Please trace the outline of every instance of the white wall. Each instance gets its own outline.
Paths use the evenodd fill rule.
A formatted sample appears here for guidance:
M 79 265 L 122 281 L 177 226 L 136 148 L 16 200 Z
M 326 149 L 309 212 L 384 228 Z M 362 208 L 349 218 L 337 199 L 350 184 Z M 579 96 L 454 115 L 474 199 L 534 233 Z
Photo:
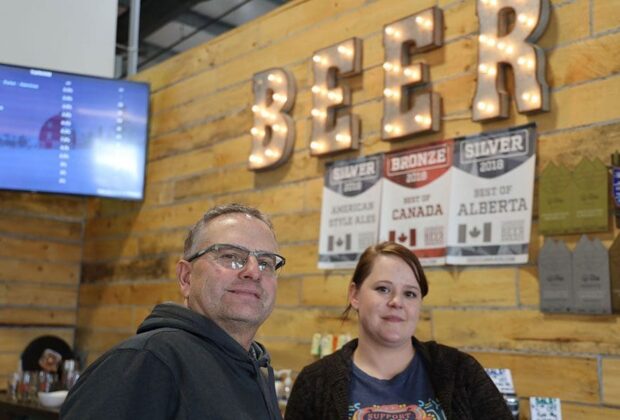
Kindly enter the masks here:
M 0 0 L 0 63 L 12 64 L 107 77 L 114 77 L 117 6 L 117 0 Z

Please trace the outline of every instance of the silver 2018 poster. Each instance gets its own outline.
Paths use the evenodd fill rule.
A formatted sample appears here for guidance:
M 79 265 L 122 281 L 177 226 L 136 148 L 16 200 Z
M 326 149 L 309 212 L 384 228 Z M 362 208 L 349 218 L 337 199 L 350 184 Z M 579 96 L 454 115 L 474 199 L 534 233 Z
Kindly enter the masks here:
M 506 264 L 527 262 L 530 237 L 534 184 L 536 135 L 535 124 L 530 124 L 505 130 L 464 137 L 455 140 L 450 205 L 450 220 L 448 238 L 447 263 L 463 265 L 474 264 Z

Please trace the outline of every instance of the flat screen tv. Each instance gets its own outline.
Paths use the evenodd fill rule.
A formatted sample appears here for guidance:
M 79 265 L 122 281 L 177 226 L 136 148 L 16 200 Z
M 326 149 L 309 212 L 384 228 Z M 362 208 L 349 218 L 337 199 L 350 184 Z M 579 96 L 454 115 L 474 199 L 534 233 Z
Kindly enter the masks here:
M 0 64 L 0 189 L 81 195 L 136 200 L 143 199 L 148 132 L 149 85 L 145 83 L 87 76 L 54 71 Z

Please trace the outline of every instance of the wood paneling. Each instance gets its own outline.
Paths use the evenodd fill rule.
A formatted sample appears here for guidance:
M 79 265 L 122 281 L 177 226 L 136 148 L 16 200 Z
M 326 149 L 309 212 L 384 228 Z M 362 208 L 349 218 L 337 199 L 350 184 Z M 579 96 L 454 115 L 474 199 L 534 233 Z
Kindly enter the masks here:
M 175 186 L 175 200 L 188 199 L 197 196 L 215 194 L 223 189 L 232 192 L 238 192 L 251 190 L 253 188 L 255 175 L 246 169 L 246 165 L 239 165 L 234 167 L 218 170 L 212 170 L 206 173 L 179 180 Z
M 111 329 L 123 331 L 130 333 L 134 332 L 133 323 L 133 308 L 130 306 L 118 306 L 98 305 L 100 306 L 81 307 L 79 311 L 79 318 L 78 327 L 86 327 L 96 329 Z
M 518 270 L 519 274 L 519 280 L 518 287 L 520 304 L 525 305 L 539 306 L 540 302 L 540 296 L 538 279 L 537 274 L 537 268 L 532 266 L 525 267 Z
M 568 357 L 548 356 L 540 354 L 531 355 L 475 352 L 471 354 L 478 359 L 483 366 L 491 368 L 507 368 L 511 370 L 517 395 L 522 396 L 552 396 L 564 400 L 587 403 L 598 403 L 600 393 L 597 370 L 597 359 L 589 357 Z
M 520 350 L 531 350 L 553 352 L 574 352 L 620 354 L 620 318 L 615 315 L 606 316 L 555 314 L 543 314 L 536 310 L 498 310 L 491 312 L 480 310 L 442 310 L 433 310 L 434 337 L 439 341 L 458 347 L 475 347 Z
M 60 307 L 66 309 L 76 309 L 78 292 L 76 286 L 72 286 L 68 287 L 60 285 L 31 284 L 13 283 L 7 283 L 5 284 L 0 284 L 0 305 L 22 305 L 38 307 L 46 306 L 51 307 Z
M 308 276 L 304 277 L 302 283 L 302 304 L 309 306 L 332 306 L 338 308 L 343 311 L 347 305 L 347 297 L 349 285 L 351 281 L 349 273 L 340 275 L 334 274 L 328 274 Z
M 92 240 L 88 239 L 85 242 L 83 246 L 84 251 L 83 256 L 83 261 L 104 261 L 111 260 L 115 261 L 121 258 L 135 258 L 138 254 L 138 241 L 136 238 L 128 237 L 117 237 L 113 238 L 109 238 Z
M 616 358 L 603 358 L 602 362 L 603 396 L 603 402 L 607 404 L 620 405 L 620 359 Z
M 618 55 L 620 48 L 619 33 L 610 34 L 590 39 L 578 44 L 565 46 L 552 51 L 549 55 L 549 62 L 548 66 L 550 70 L 549 81 L 554 86 L 564 86 L 617 74 L 620 69 L 620 59 Z
M 0 278 L 12 282 L 28 282 L 35 283 L 76 285 L 79 281 L 80 266 L 76 263 L 69 264 L 36 260 L 21 260 L 14 257 L 0 257 Z
M 300 301 L 301 278 L 288 278 L 281 274 L 278 280 L 276 306 L 299 306 Z
M 81 306 L 111 305 L 144 305 L 161 303 L 167 301 L 172 301 L 181 302 L 182 300 L 178 284 L 176 281 L 144 283 L 136 281 L 125 283 L 108 283 L 86 284 L 81 285 L 79 298 Z
M 0 236 L 0 257 L 26 258 L 54 262 L 79 263 L 81 258 L 81 247 L 79 244 L 55 243 L 48 240 L 19 238 L 10 236 Z
M 516 306 L 515 288 L 516 272 L 514 268 L 487 268 L 433 269 L 427 271 L 427 277 L 429 285 L 429 293 L 424 301 L 424 305 L 437 306 Z
M 247 109 L 243 109 L 236 112 L 201 122 L 194 125 L 182 127 L 175 127 L 174 131 L 168 133 L 155 138 L 150 138 L 149 161 L 155 161 L 162 158 L 185 152 L 189 152 L 195 149 L 199 150 L 203 147 L 249 132 L 253 121 L 253 115 L 247 112 Z M 153 169 L 149 166 L 149 170 Z
M 564 165 L 573 170 L 578 164 L 584 156 L 597 157 L 604 162 L 608 162 L 610 155 L 617 150 L 620 143 L 620 124 L 617 120 L 601 125 L 590 127 L 579 128 L 572 131 L 541 136 L 538 145 L 538 163 L 537 168 L 539 173 L 551 162 L 560 165 Z
M 277 237 L 280 242 L 304 241 L 313 240 L 318 240 L 318 228 L 320 221 L 320 212 L 304 212 L 306 213 L 283 214 L 272 217 L 272 222 L 277 233 Z
M 602 420 L 615 418 L 618 414 L 618 408 L 614 407 L 610 407 L 596 406 L 572 403 L 563 401 L 561 404 L 563 418 L 568 419 L 585 419 Z M 523 408 L 529 409 L 529 405 Z M 526 419 L 530 417 L 522 417 Z
M 308 308 L 294 308 L 290 309 L 280 308 L 276 308 L 273 312 L 270 317 L 260 329 L 260 335 L 263 336 L 302 340 L 309 340 L 315 332 L 325 333 L 330 332 L 335 334 L 350 333 L 356 336 L 357 330 L 357 324 L 351 320 L 343 323 L 340 318 L 340 314 L 341 310 L 337 309 L 333 310 Z
M 86 199 L 53 195 L 35 194 L 5 191 L 0 193 L 0 389 L 6 389 L 8 375 L 16 370 L 21 353 L 30 341 L 42 335 L 54 335 L 63 339 L 72 347 L 74 342 L 84 222 L 86 214 Z
M 62 326 L 71 326 L 76 325 L 76 319 L 77 315 L 75 307 L 76 303 L 74 301 L 73 306 L 69 309 L 47 309 L 39 307 L 16 307 L 14 306 L 0 307 L 0 323 L 4 325 L 39 325 Z M 24 304 L 20 301 L 20 305 Z
M 80 222 L 82 221 L 85 214 L 86 205 L 84 198 L 75 198 L 66 196 L 25 193 L 2 191 L 0 194 L 0 209 L 9 213 L 15 213 L 29 215 L 36 217 L 46 217 L 51 219 L 55 218 Z
M 146 198 L 143 202 L 99 199 L 95 200 L 0 192 L 0 306 L 0 316 L 25 331 L 24 324 L 76 325 L 70 308 L 80 301 L 78 344 L 89 362 L 133 332 L 155 304 L 169 300 L 181 302 L 174 269 L 188 228 L 212 205 L 236 201 L 252 205 L 272 215 L 286 266 L 281 275 L 275 311 L 259 332 L 259 337 L 270 349 L 276 367 L 297 369 L 314 359 L 308 353 L 312 333 L 358 332 L 354 317 L 343 324 L 338 317 L 344 308 L 351 270 L 319 270 L 316 262 L 325 163 L 403 148 L 433 141 L 534 122 L 538 129 L 537 174 L 550 162 L 574 167 L 585 155 L 607 162 L 620 143 L 620 16 L 614 2 L 603 0 L 553 0 L 549 25 L 539 42 L 547 54 L 547 74 L 551 89 L 551 111 L 529 115 L 518 114 L 511 103 L 510 118 L 479 124 L 471 120 L 471 104 L 476 85 L 478 25 L 474 0 L 425 0 L 413 3 L 405 0 L 300 0 L 289 2 L 273 12 L 135 76 L 152 84 L 153 96 Z M 427 269 L 430 288 L 416 335 L 473 351 L 486 366 L 511 368 L 523 407 L 523 418 L 528 418 L 527 396 L 560 396 L 565 418 L 608 418 L 620 416 L 620 327 L 618 315 L 604 316 L 544 314 L 539 311 L 539 292 L 536 263 L 544 237 L 538 234 L 536 197 L 528 265 L 493 267 L 440 267 Z M 413 57 L 430 65 L 431 87 L 443 97 L 441 131 L 396 142 L 380 141 L 384 53 L 381 36 L 384 25 L 436 4 L 444 10 L 444 46 Z M 311 157 L 309 151 L 312 72 L 310 62 L 314 51 L 354 36 L 363 39 L 363 73 L 341 81 L 352 88 L 352 112 L 362 120 L 360 150 L 324 157 Z M 283 67 L 294 74 L 298 96 L 291 112 L 297 132 L 292 159 L 276 169 L 253 173 L 246 169 L 251 140 L 252 74 L 273 67 Z M 12 339 L 11 350 L 0 350 L 0 366 L 9 365 L 22 340 Z M 608 246 L 619 233 L 618 228 L 594 235 Z M 579 235 L 561 236 L 573 248 Z M 78 298 L 75 285 L 82 280 Z M 0 329 L 0 343 L 7 331 Z
M 14 353 L 10 354 L 0 354 L 0 377 L 4 379 L 9 375 L 17 370 L 20 358 L 20 353 Z M 3 380 L 0 384 L 0 390 L 7 389 L 7 381 Z
M 82 238 L 82 221 L 68 221 L 52 219 L 47 219 L 43 217 L 38 217 L 34 218 L 23 214 L 12 214 L 8 213 L 1 216 L 0 221 L 0 231 L 14 235 L 23 236 L 27 236 L 74 242 L 79 243 Z
M 26 328 L 0 327 L 0 333 L 3 339 L 0 342 L 0 352 L 5 353 L 21 353 L 29 342 L 42 335 L 54 335 L 64 340 L 69 343 L 73 342 L 73 328 Z
M 174 275 L 170 270 L 169 257 L 165 256 L 144 257 L 119 261 L 113 261 L 98 263 L 92 263 L 84 262 L 82 269 L 82 279 L 83 283 L 107 281 L 146 280 L 161 280 L 172 279 Z
M 590 0 L 577 0 L 569 3 L 556 3 L 556 7 L 552 8 L 549 24 L 545 32 L 538 42 L 540 46 L 546 49 L 583 39 L 589 36 L 590 29 L 589 26 L 589 12 Z
M 596 33 L 607 31 L 616 28 L 620 25 L 620 15 L 618 12 L 617 5 L 612 1 L 601 0 L 593 2 L 592 16 L 594 31 Z
M 130 331 L 122 332 L 101 330 L 86 328 L 78 328 L 76 334 L 76 347 L 85 350 L 86 353 L 93 352 L 104 352 L 110 349 L 124 340 L 134 335 L 136 331 Z M 89 359 L 91 362 L 94 361 Z

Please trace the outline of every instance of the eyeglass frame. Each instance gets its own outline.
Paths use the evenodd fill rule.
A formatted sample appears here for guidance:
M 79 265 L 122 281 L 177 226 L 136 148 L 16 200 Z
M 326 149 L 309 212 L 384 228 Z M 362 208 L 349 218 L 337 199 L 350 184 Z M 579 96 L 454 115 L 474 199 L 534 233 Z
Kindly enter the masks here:
M 273 273 L 276 274 L 280 268 L 284 266 L 286 262 L 286 258 L 276 253 L 265 251 L 252 251 L 242 246 L 233 244 L 221 243 L 217 243 L 211 245 L 208 247 L 198 251 L 187 258 L 186 261 L 191 262 L 215 250 L 216 252 L 221 247 L 228 247 L 235 248 L 241 251 L 247 252 L 248 256 L 241 268 L 234 270 L 238 271 L 246 267 L 250 256 L 254 256 L 258 261 L 258 257 L 263 256 L 274 256 L 276 260 L 276 264 Z M 264 271 L 259 268 L 262 273 Z M 279 257 L 280 262 L 277 261 Z M 230 269 L 235 269 L 231 267 Z

